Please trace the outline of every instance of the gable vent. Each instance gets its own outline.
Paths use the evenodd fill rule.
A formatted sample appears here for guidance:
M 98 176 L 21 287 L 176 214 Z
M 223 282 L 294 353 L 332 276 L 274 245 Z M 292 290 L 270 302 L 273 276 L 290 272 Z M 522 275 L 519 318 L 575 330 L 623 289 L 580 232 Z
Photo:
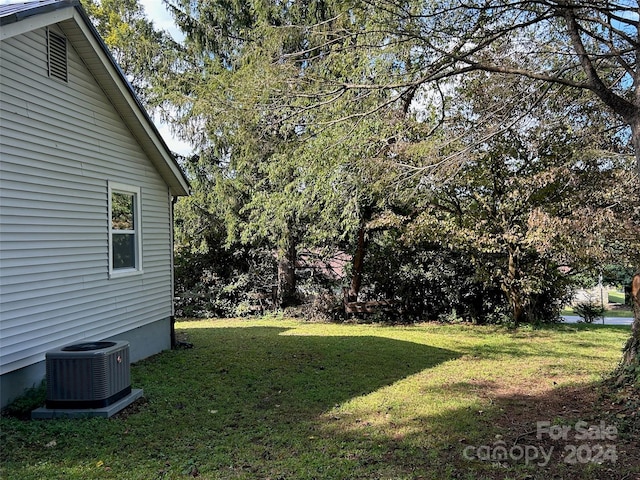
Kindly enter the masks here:
M 63 81 L 67 83 L 68 78 L 67 57 L 67 43 L 66 38 L 49 30 L 48 33 L 48 60 L 49 76 Z

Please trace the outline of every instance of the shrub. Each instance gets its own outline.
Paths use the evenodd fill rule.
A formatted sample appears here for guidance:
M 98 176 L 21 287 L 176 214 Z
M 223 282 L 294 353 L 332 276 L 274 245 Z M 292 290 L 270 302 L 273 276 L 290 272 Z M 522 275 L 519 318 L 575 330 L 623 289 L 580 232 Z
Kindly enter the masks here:
M 205 252 L 194 252 L 186 248 L 178 250 L 175 257 L 176 300 L 175 305 L 177 317 L 229 317 L 246 314 L 252 312 L 250 293 L 274 282 L 275 263 L 271 252 L 237 246 L 233 249 L 226 249 L 219 246 L 211 247 Z
M 445 321 L 465 321 L 479 324 L 488 323 L 502 323 L 508 310 L 504 296 L 498 287 L 485 285 L 478 280 L 471 261 L 461 252 L 439 247 L 430 243 L 404 245 L 388 234 L 371 243 L 368 252 L 362 292 L 363 299 L 392 299 L 400 304 L 404 321 L 440 320 Z
M 513 321 L 513 313 L 494 274 L 501 269 L 501 255 L 472 252 L 427 242 L 406 244 L 389 232 L 373 238 L 367 252 L 363 285 L 361 293 L 362 300 L 392 299 L 400 303 L 404 321 L 440 320 L 450 322 L 455 320 L 481 324 L 507 324 Z M 526 277 L 528 288 L 522 292 L 526 297 L 524 322 L 535 323 L 546 323 L 559 321 L 561 308 L 571 292 L 571 279 L 565 275 L 553 264 L 543 262 L 533 254 L 525 259 L 527 268 L 523 273 Z
M 586 323 L 592 323 L 603 316 L 605 309 L 599 304 L 593 301 L 586 301 L 577 304 L 574 308 L 574 312 Z
M 306 302 L 301 305 L 302 316 L 307 320 L 312 321 L 322 321 L 339 322 L 345 319 L 344 305 L 342 296 L 329 291 L 317 292 L 308 298 Z

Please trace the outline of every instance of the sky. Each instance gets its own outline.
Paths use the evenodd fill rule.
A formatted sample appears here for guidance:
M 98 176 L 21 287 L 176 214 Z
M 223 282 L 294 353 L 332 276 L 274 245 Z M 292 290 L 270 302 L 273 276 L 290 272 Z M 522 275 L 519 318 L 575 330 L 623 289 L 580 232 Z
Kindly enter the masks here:
M 165 7 L 164 3 L 160 0 L 138 0 L 143 7 L 148 18 L 153 21 L 156 28 L 168 31 L 176 40 L 180 40 L 183 36 L 173 21 L 173 19 Z
M 147 16 L 154 24 L 156 28 L 168 31 L 177 41 L 181 40 L 182 36 L 180 31 L 174 23 L 172 18 L 161 0 L 139 0 L 142 5 Z M 192 153 L 192 147 L 186 142 L 182 141 L 174 136 L 171 132 L 168 126 L 154 119 L 157 128 L 170 149 L 174 152 L 179 154 L 186 155 Z M 27 0 L 0 0 L 0 5 L 23 3 Z
M 139 0 L 143 7 L 146 15 L 154 24 L 157 29 L 168 31 L 174 39 L 179 41 L 184 37 L 175 24 L 171 16 L 165 7 L 164 3 L 160 0 Z M 192 147 L 187 143 L 175 137 L 171 132 L 168 126 L 156 120 L 156 125 L 160 133 L 167 144 L 172 151 L 179 154 L 186 155 L 192 153 Z

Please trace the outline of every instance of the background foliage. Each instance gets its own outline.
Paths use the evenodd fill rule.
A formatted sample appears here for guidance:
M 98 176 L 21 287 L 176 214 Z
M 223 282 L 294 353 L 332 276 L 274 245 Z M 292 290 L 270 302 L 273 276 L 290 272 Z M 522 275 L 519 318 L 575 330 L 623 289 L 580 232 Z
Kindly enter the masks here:
M 386 2 L 309 0 L 286 3 L 258 0 L 245 2 L 172 0 L 164 1 L 186 38 L 179 44 L 155 29 L 135 0 L 122 2 L 86 1 L 85 6 L 143 100 L 197 149 L 195 155 L 180 160 L 191 181 L 194 194 L 176 205 L 176 280 L 179 314 L 193 316 L 252 314 L 256 296 L 276 286 L 279 308 L 309 301 L 334 319 L 345 287 L 351 300 L 393 300 L 403 321 L 458 319 L 480 323 L 553 321 L 577 285 L 611 264 L 631 272 L 639 263 L 639 183 L 633 165 L 635 127 L 625 97 L 632 83 L 618 80 L 634 72 L 627 48 L 630 24 L 621 13 L 626 5 L 603 7 L 592 4 L 569 7 L 562 2 Z M 584 55 L 600 58 L 590 71 L 574 53 L 581 47 L 570 34 L 575 23 L 583 29 Z M 327 267 L 337 255 L 351 259 L 342 278 L 327 277 Z M 598 28 L 611 32 L 611 43 L 603 43 Z M 302 265 L 303 253 L 316 259 L 313 265 Z

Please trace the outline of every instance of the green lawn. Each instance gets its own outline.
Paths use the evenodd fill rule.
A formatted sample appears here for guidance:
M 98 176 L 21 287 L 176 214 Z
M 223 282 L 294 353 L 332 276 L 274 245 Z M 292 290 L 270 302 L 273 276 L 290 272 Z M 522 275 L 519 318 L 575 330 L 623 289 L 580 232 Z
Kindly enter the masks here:
M 620 291 L 610 291 L 608 294 L 608 299 L 609 303 L 613 303 L 624 304 L 625 298 L 624 292 Z
M 498 463 L 465 458 L 465 449 L 503 442 L 523 445 L 536 442 L 536 420 L 569 425 L 579 420 L 599 422 L 582 416 L 581 405 L 597 406 L 593 388 L 616 364 L 630 328 L 593 325 L 561 325 L 540 329 L 523 328 L 514 332 L 503 328 L 459 325 L 425 325 L 402 327 L 308 323 L 291 320 L 267 319 L 179 322 L 177 331 L 195 346 L 191 349 L 166 352 L 132 366 L 133 387 L 144 389 L 144 399 L 112 419 L 25 421 L 9 418 L 0 419 L 0 478 L 17 479 L 288 479 L 413 479 L 552 478 L 606 478 L 613 467 L 619 478 L 635 478 L 640 468 L 624 461 L 572 465 L 557 456 L 545 467 L 524 460 Z M 616 444 L 621 452 L 627 441 L 622 434 Z M 557 402 L 568 397 L 569 406 Z

